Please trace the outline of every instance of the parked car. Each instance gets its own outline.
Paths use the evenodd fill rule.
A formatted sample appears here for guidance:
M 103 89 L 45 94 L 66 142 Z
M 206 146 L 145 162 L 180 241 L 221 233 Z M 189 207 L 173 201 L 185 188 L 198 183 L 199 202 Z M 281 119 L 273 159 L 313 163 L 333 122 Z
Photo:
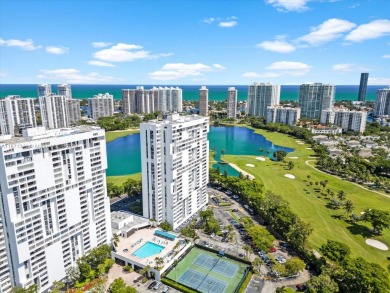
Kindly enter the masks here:
M 171 288 L 167 286 L 164 286 L 163 291 L 162 289 L 162 293 L 166 293 L 170 291 Z
M 155 287 L 154 285 L 153 290 L 158 290 L 162 284 L 161 282 L 156 282 Z
M 148 289 L 152 289 L 157 283 L 157 281 L 153 281 L 153 282 L 149 284 Z
M 297 291 L 302 292 L 304 292 L 307 288 L 308 287 L 304 284 L 298 284 L 297 286 L 296 284 Z
M 281 255 L 279 255 L 275 257 L 275 260 L 279 262 L 281 264 L 282 264 L 286 263 L 286 259 Z
M 269 252 L 273 253 L 271 252 L 276 252 L 276 248 L 274 247 L 273 247 L 269 249 Z
M 238 209 L 232 209 L 232 212 L 238 212 Z

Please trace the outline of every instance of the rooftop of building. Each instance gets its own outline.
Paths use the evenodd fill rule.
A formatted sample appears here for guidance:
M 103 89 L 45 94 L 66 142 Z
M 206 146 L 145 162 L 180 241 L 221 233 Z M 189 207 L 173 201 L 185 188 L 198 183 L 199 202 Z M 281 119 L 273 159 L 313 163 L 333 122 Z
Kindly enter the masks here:
M 196 114 L 183 116 L 178 114 L 167 115 L 166 119 L 159 119 L 151 120 L 145 123 L 146 124 L 159 124 L 157 125 L 166 124 L 177 124 L 199 120 L 207 119 L 208 121 L 208 117 L 201 116 Z
M 139 215 L 124 211 L 113 211 L 115 212 L 111 212 L 111 219 L 112 229 L 115 230 L 128 231 L 132 229 L 137 227 L 150 225 L 150 220 L 147 218 L 143 217 Z
M 94 131 L 103 130 L 99 127 L 95 126 L 82 125 L 77 127 L 56 129 L 45 129 L 45 127 L 41 127 L 29 128 L 23 130 L 23 136 L 17 137 L 19 136 L 0 136 L 0 144 L 17 144 L 21 143 L 42 140 L 46 140 L 49 138 L 55 138 L 73 135 L 76 134 L 86 133 Z

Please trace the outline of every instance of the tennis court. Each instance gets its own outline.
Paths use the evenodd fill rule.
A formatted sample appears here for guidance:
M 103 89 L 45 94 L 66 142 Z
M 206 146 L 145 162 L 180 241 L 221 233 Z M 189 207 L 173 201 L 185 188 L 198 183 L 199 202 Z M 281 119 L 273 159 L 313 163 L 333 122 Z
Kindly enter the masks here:
M 231 293 L 235 292 L 245 274 L 247 268 L 246 264 L 224 257 L 219 256 L 215 253 L 201 249 L 197 247 L 193 247 L 184 258 L 180 260 L 178 264 L 168 273 L 166 277 L 172 280 L 194 289 L 200 292 L 207 293 Z
M 208 270 L 210 270 L 223 275 L 229 278 L 233 277 L 238 268 L 238 266 L 236 265 L 223 260 L 221 257 L 214 257 L 209 255 L 201 254 L 200 254 L 193 263 L 204 268 Z
M 226 283 L 197 271 L 191 269 L 187 269 L 179 278 L 179 282 L 187 286 L 198 290 L 199 291 L 204 292 L 223 293 L 227 285 Z

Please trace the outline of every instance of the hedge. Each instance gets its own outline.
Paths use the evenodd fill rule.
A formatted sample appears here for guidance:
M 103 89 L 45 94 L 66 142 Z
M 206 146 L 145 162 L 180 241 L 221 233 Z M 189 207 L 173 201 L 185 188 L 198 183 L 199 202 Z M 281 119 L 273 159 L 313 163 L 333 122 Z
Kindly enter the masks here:
M 196 293 L 201 292 L 196 290 L 195 290 L 188 287 L 184 285 L 178 283 L 167 278 L 163 278 L 162 277 L 161 282 L 168 286 L 173 287 L 173 288 L 185 293 Z
M 246 278 L 242 284 L 238 292 L 239 293 L 244 293 L 251 279 L 253 274 L 252 271 L 248 271 L 250 272 L 248 273 Z
M 251 266 L 252 266 L 252 263 L 250 261 L 242 259 L 242 258 L 229 254 L 228 254 L 225 252 L 224 256 L 226 257 L 237 261 L 248 265 Z M 195 246 L 204 250 L 206 250 L 215 253 L 219 253 L 219 251 L 209 247 L 205 247 L 205 246 L 199 244 L 195 244 Z

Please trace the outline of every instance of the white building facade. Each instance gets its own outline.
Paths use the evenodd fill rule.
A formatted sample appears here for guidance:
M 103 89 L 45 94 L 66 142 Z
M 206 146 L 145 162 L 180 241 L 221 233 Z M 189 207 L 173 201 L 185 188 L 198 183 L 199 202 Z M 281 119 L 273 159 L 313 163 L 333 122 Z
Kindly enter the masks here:
M 39 101 L 41 113 L 42 125 L 48 129 L 52 129 L 65 128 L 69 127 L 68 112 L 68 106 L 67 102 L 68 98 L 65 96 L 61 96 L 52 94 L 47 96 L 40 96 Z
M 234 88 L 236 87 L 230 87 L 228 88 L 227 105 L 227 117 L 236 119 L 237 111 L 237 97 L 238 91 Z
M 300 108 L 285 107 L 279 106 L 274 106 L 272 107 L 267 107 L 267 111 L 266 122 L 269 123 L 281 123 L 286 124 L 292 126 L 296 125 L 300 118 Z
M 70 99 L 72 98 L 72 96 L 71 85 L 67 84 L 62 84 L 57 86 L 57 94 L 60 95 L 65 96 Z
M 39 97 L 51 95 L 52 93 L 51 85 L 47 84 L 41 84 L 37 86 L 38 97 Z
M 4 99 L 0 99 L 0 135 L 13 135 L 21 133 L 22 130 L 26 128 L 36 127 L 37 125 L 34 104 L 34 100 L 29 98 L 25 98 L 23 99 L 18 96 L 9 96 Z
M 44 127 L 26 129 L 23 138 L 14 138 L 0 142 L 0 191 L 0 228 L 5 232 L 0 234 L 0 291 L 8 292 L 6 279 L 10 276 L 13 286 L 26 287 L 37 283 L 40 292 L 47 291 L 53 282 L 65 279 L 65 269 L 76 264 L 76 260 L 98 245 L 109 243 L 111 236 L 109 201 L 106 192 L 106 179 L 105 172 L 107 167 L 105 138 L 104 131 L 96 127 L 82 127 L 58 130 L 45 130 Z M 9 274 L 3 266 L 3 263 L 8 263 Z M 3 250 L 5 245 L 6 257 Z
M 200 116 L 208 116 L 208 90 L 206 86 L 201 86 L 201 87 L 199 90 L 199 99 L 198 103 L 199 113 Z
M 320 119 L 322 111 L 327 110 L 332 110 L 333 108 L 335 92 L 335 88 L 334 85 L 318 83 L 312 84 L 303 84 L 300 86 L 299 99 L 299 106 L 301 109 L 301 116 L 311 119 Z
M 266 118 L 267 114 L 267 107 L 271 106 L 275 106 L 279 105 L 280 101 L 280 85 L 273 85 L 269 83 L 254 83 L 248 87 L 247 110 L 247 114 L 251 116 L 258 117 L 262 117 Z
M 206 205 L 208 201 L 207 188 L 209 169 L 209 160 L 208 156 L 209 144 L 207 137 L 209 130 L 209 119 L 198 115 L 188 116 L 181 116 L 175 114 L 162 121 L 154 120 L 140 124 L 141 142 L 142 181 L 143 203 L 143 216 L 161 222 L 166 221 L 176 228 Z
M 78 123 L 81 119 L 81 114 L 80 105 L 81 101 L 77 99 L 67 99 L 67 101 L 68 119 L 69 125 L 74 125 Z
M 349 131 L 353 131 L 363 133 L 365 130 L 366 126 L 367 112 L 363 111 L 351 111 L 344 109 L 339 109 L 337 110 L 326 110 L 322 111 L 320 122 L 322 124 L 332 124 L 341 128 L 344 132 Z
M 390 114 L 390 87 L 386 88 L 377 90 L 377 96 L 375 104 L 374 112 L 375 116 L 379 117 L 380 116 L 389 116 Z
M 96 120 L 101 117 L 106 117 L 113 116 L 114 112 L 114 110 L 113 95 L 108 94 L 110 93 L 106 93 L 104 94 L 100 94 L 96 95 L 92 98 L 88 99 L 88 103 L 90 112 L 90 115 L 92 119 Z

